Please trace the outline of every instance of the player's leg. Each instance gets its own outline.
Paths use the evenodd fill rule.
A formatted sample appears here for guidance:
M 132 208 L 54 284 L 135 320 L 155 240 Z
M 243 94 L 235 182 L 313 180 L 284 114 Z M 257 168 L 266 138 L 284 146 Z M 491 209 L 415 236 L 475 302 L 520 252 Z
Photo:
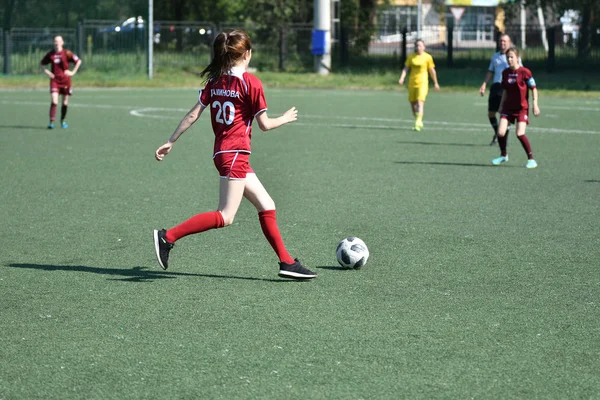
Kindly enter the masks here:
M 178 225 L 166 231 L 166 237 L 169 242 L 174 243 L 185 236 L 231 225 L 238 210 L 242 199 L 245 183 L 245 179 L 233 179 L 220 177 L 219 196 L 219 204 L 216 211 L 206 212 L 198 214 L 192 217 Z
M 217 210 L 221 214 L 224 226 L 230 226 L 233 222 L 242 200 L 246 183 L 246 179 L 221 178 L 219 194 L 219 204 Z
M 176 241 L 186 236 L 230 225 L 232 223 L 241 201 L 244 189 L 245 179 L 233 179 L 220 177 L 219 200 L 219 205 L 217 210 L 198 214 L 181 223 L 170 229 L 154 230 L 154 239 L 156 255 L 159 263 L 162 268 L 166 270 L 168 266 L 169 253 Z
M 423 122 L 424 104 L 428 91 L 428 86 L 421 86 L 415 89 L 413 97 L 415 104 L 415 113 L 414 111 L 415 119 L 415 123 L 414 130 L 419 131 L 423 128 Z
M 409 86 L 408 89 L 408 99 L 413 117 L 415 117 L 417 109 L 416 98 L 416 88 L 413 88 Z
M 189 235 L 223 227 L 232 223 L 243 196 L 246 172 L 243 162 L 238 162 L 239 153 L 221 153 L 213 159 L 220 176 L 219 193 L 219 204 L 216 211 L 206 212 L 195 215 L 182 223 L 170 229 L 154 230 L 154 240 L 156 253 L 160 266 L 164 269 L 168 268 L 169 253 L 177 240 Z M 245 155 L 246 165 L 248 155 Z
M 244 192 L 244 197 L 248 199 L 256 208 L 263 233 L 273 248 L 281 262 L 293 263 L 293 259 L 286 249 L 282 240 L 276 220 L 276 211 L 274 202 L 254 172 L 253 174 L 247 174 L 247 180 Z
M 409 95 L 409 100 L 411 109 L 413 116 L 415 119 L 416 121 L 416 117 L 418 110 L 418 105 L 416 100 L 416 96 L 412 96 L 412 93 L 410 97 Z M 413 130 L 417 129 L 416 128 L 415 124 L 414 126 L 413 124 Z M 413 89 L 408 89 L 411 90 L 415 90 Z M 412 99 L 414 98 L 415 100 Z
M 526 121 L 518 121 L 516 129 L 517 138 L 518 138 L 523 148 L 526 153 L 529 161 L 525 164 L 527 168 L 537 168 L 537 163 L 534 158 L 533 155 L 530 143 L 526 135 L 526 131 L 527 123 Z
M 417 100 L 416 104 L 415 123 L 415 130 L 419 131 L 423 128 L 423 124 L 424 104 L 425 98 L 426 97 L 421 94 Z
M 491 146 L 495 144 L 497 140 L 498 122 L 495 111 L 488 111 L 488 118 L 494 132 L 493 137 L 490 143 L 490 147 Z
M 246 184 L 244 190 L 244 196 L 254 205 L 257 210 L 262 231 L 267 240 L 277 255 L 280 261 L 280 268 L 279 275 L 283 277 L 294 278 L 307 279 L 316 277 L 316 274 L 304 267 L 299 260 L 293 259 L 287 250 L 281 237 L 276 218 L 276 211 L 274 202 L 258 178 L 255 173 L 248 173 L 246 179 Z
M 409 96 L 408 97 L 411 108 L 411 110 L 416 121 L 418 111 L 419 113 L 418 96 L 418 88 L 415 88 L 409 87 L 408 92 L 409 92 Z M 413 130 L 417 130 L 417 127 L 416 122 L 414 126 L 413 125 Z
M 416 115 L 418 111 L 418 105 L 417 101 L 413 101 L 409 103 L 411 104 L 411 110 L 413 114 L 413 117 L 416 118 Z
M 69 94 L 70 89 L 67 89 L 66 91 L 62 93 L 62 97 L 61 116 L 61 127 L 64 129 L 68 128 L 68 125 L 65 120 L 68 108 Z
M 56 113 L 58 102 L 59 95 L 58 90 L 51 89 L 51 102 L 49 112 L 49 122 L 48 129 L 52 129 L 56 126 L 54 124 L 56 117 Z
M 498 126 L 497 137 L 498 142 L 501 154 L 500 157 L 495 158 L 492 160 L 492 164 L 499 165 L 509 160 L 508 159 L 506 145 L 507 131 L 509 124 L 509 119 L 504 114 L 501 118 Z
M 488 118 L 494 132 L 492 140 L 490 145 L 496 144 L 498 129 L 499 122 L 498 122 L 496 114 L 499 110 L 502 94 L 502 89 L 501 84 L 497 83 L 493 83 L 491 87 L 488 99 Z

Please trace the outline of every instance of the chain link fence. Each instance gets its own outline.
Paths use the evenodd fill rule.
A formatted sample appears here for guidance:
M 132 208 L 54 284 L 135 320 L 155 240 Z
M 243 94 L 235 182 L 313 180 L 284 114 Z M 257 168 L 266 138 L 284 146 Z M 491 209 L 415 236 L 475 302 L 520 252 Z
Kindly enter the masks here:
M 138 75 L 147 73 L 148 36 L 146 22 L 140 18 L 130 18 L 124 21 L 98 20 L 85 20 L 75 29 L 41 28 L 13 28 L 7 32 L 0 32 L 0 60 L 6 74 L 33 74 L 39 72 L 39 63 L 45 53 L 51 49 L 54 35 L 63 35 L 65 46 L 80 56 L 85 61 L 81 69 L 109 74 Z M 240 28 L 246 30 L 254 42 L 253 66 L 264 71 L 277 71 L 312 72 L 313 58 L 311 51 L 312 24 L 294 24 L 275 27 L 226 23 L 217 24 L 209 21 L 182 22 L 174 21 L 155 21 L 152 35 L 154 59 L 153 68 L 157 71 L 183 70 L 198 73 L 210 62 L 212 42 L 217 33 L 225 29 Z M 341 28 L 339 37 L 333 38 L 332 57 L 334 69 L 355 71 L 368 70 L 399 70 L 407 53 L 412 52 L 417 33 L 413 27 L 384 24 L 377 27 L 366 48 L 357 44 L 358 32 Z M 600 67 L 600 26 L 592 28 L 588 47 L 582 51 L 579 36 L 563 32 L 561 26 L 551 27 L 544 31 L 532 27 L 525 32 L 526 43 L 522 43 L 523 34 L 519 27 L 507 26 L 506 31 L 523 53 L 523 59 L 551 70 L 560 68 L 583 69 L 596 69 Z M 436 25 L 424 26 L 420 35 L 438 64 L 461 68 L 488 62 L 491 54 L 495 49 L 499 33 L 492 27 L 461 25 L 457 27 Z

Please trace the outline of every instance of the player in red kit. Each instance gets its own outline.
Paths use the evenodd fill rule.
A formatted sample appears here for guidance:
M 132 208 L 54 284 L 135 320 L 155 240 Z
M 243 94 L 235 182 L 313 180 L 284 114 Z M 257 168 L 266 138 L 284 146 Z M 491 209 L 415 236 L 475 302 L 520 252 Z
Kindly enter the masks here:
M 219 204 L 216 211 L 201 213 L 172 228 L 153 231 L 155 250 L 159 265 L 164 269 L 168 268 L 169 254 L 176 241 L 185 236 L 231 225 L 243 198 L 248 199 L 256 208 L 263 233 L 279 258 L 279 276 L 284 278 L 307 279 L 313 278 L 317 275 L 288 253 L 281 237 L 277 223 L 275 204 L 249 164 L 251 149 L 252 123 L 255 118 L 261 130 L 267 131 L 297 120 L 297 110 L 293 107 L 277 118 L 267 117 L 267 106 L 261 81 L 246 71 L 252 55 L 252 42 L 244 31 L 234 30 L 220 33 L 213 42 L 214 58 L 201 74 L 205 79 L 205 88 L 201 90 L 198 102 L 185 116 L 167 142 L 156 150 L 155 157 L 160 162 L 168 154 L 179 137 L 198 120 L 205 108 L 209 108 L 213 132 L 215 136 L 213 160 L 220 177 Z
M 63 48 L 64 44 L 64 39 L 60 36 L 54 37 L 54 50 L 52 50 L 45 55 L 41 62 L 42 71 L 50 78 L 50 84 L 51 102 L 49 115 L 50 117 L 49 129 L 53 129 L 55 120 L 59 94 L 62 95 L 61 120 L 61 128 L 69 128 L 65 120 L 68 104 L 68 96 L 72 95 L 72 90 L 71 77 L 75 75 L 81 64 L 81 59 L 69 50 Z M 70 63 L 74 63 L 73 70 L 69 69 Z M 46 64 L 51 64 L 50 70 L 46 68 Z
M 532 90 L 533 113 L 536 117 L 540 115 L 540 110 L 538 106 L 538 93 L 535 81 L 530 70 L 524 67 L 520 66 L 518 50 L 512 46 L 506 53 L 507 61 L 510 67 L 503 71 L 502 80 L 502 88 L 503 90 L 500 108 L 501 119 L 498 128 L 498 142 L 501 153 L 500 157 L 493 159 L 492 164 L 499 165 L 508 161 L 506 133 L 509 123 L 516 123 L 516 134 L 524 149 L 528 158 L 525 168 L 537 168 L 537 163 L 533 156 L 530 143 L 525 133 L 527 125 L 529 122 L 529 103 L 528 98 L 529 90 Z

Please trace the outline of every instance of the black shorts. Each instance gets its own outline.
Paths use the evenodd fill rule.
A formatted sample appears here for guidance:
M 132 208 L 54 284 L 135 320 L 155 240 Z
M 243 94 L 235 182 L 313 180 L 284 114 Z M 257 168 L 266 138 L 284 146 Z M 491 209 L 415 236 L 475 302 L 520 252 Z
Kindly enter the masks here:
M 498 112 L 502 96 L 502 87 L 501 83 L 493 83 L 490 89 L 490 92 L 488 100 L 488 112 Z

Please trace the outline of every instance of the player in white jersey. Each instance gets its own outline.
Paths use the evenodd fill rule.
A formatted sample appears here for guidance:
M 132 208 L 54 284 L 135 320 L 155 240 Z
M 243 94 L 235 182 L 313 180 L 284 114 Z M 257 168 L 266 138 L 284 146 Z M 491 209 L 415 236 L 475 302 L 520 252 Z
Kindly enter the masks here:
M 502 72 L 509 67 L 506 56 L 506 53 L 511 46 L 511 41 L 510 36 L 506 34 L 502 34 L 499 39 L 500 50 L 493 55 L 484 79 L 479 91 L 482 97 L 485 93 L 488 81 L 492 78 L 492 83 L 488 100 L 488 117 L 491 125 L 494 131 L 494 135 L 490 145 L 495 144 L 497 139 L 498 125 L 498 121 L 496 114 L 499 110 L 500 103 L 502 95 L 502 88 L 501 84 L 502 78 Z M 522 65 L 520 57 L 519 59 L 519 64 Z

